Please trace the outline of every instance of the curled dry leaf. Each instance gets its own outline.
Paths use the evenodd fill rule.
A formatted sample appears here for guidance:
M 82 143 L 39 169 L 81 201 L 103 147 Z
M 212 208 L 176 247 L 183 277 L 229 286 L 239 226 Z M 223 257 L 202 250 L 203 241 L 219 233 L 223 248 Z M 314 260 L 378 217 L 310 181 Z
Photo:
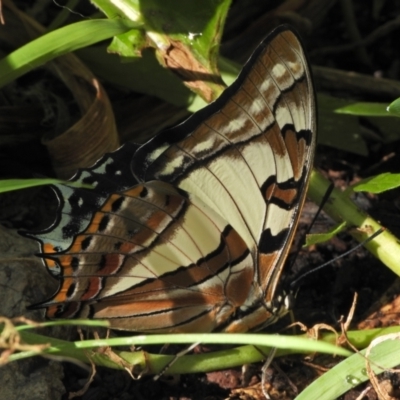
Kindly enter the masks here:
M 88 68 L 73 54 L 67 54 L 47 64 L 46 67 L 60 79 L 71 92 L 79 108 L 81 116 L 78 121 L 61 134 L 54 137 L 47 136 L 43 138 L 43 143 L 47 146 L 56 175 L 60 178 L 67 179 L 74 175 L 77 169 L 93 165 L 104 153 L 115 150 L 119 145 L 119 140 L 113 113 L 107 94 Z M 4 1 L 4 7 L 19 19 L 21 24 L 29 35 L 30 41 L 44 32 L 44 28 L 25 14 L 17 9 L 10 1 Z M 5 19 L 7 27 L 7 15 Z
M 373 340 L 372 340 L 370 344 L 366 350 L 365 356 L 366 364 L 366 370 L 369 377 L 370 381 L 376 392 L 378 396 L 379 400 L 395 400 L 388 391 L 388 387 L 387 387 L 386 383 L 382 383 L 378 381 L 378 379 L 371 366 L 371 362 L 369 361 L 369 357 L 371 352 L 374 347 L 383 342 L 389 340 L 399 340 L 400 336 L 397 332 L 392 334 L 389 334 L 381 336 Z M 398 370 L 390 370 L 394 372 L 398 372 Z
M 107 96 L 104 90 L 96 79 L 93 79 L 92 86 L 97 90 L 90 105 L 84 111 L 81 118 L 72 126 L 62 134 L 53 138 L 43 138 L 43 142 L 47 147 L 51 156 L 53 167 L 58 177 L 66 179 L 72 177 L 78 168 L 87 167 L 93 164 L 105 153 L 115 150 L 119 145 L 119 141 L 112 109 Z

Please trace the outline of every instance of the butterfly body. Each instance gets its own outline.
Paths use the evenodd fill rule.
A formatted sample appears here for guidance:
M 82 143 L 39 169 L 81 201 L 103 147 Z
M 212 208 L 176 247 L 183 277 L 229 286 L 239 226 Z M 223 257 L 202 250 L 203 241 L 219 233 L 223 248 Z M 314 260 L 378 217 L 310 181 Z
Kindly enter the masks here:
M 195 114 L 179 126 L 163 132 L 139 148 L 129 144 L 102 159 L 91 169 L 84 170 L 74 180 L 96 184 L 95 192 L 60 185 L 56 190 L 62 204 L 61 215 L 50 229 L 33 236 L 41 242 L 44 259 L 48 267 L 61 281 L 59 291 L 48 301 L 39 305 L 47 308 L 47 317 L 97 318 L 109 320 L 112 328 L 143 332 L 206 332 L 213 331 L 240 332 L 259 329 L 278 318 L 281 307 L 276 308 L 277 298 L 276 289 L 304 199 L 315 146 L 315 112 L 313 88 L 307 62 L 298 37 L 290 30 L 284 27 L 278 29 L 259 46 L 235 82 L 212 104 Z M 108 168 L 113 172 L 103 173 Z

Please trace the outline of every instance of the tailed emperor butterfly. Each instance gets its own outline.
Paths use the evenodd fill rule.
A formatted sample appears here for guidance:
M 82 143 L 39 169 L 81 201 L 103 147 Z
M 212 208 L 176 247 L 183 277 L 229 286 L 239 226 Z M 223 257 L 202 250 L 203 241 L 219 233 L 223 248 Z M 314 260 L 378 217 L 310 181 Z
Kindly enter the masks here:
M 142 146 L 127 143 L 115 152 L 106 155 L 91 168 L 79 171 L 72 181 L 92 184 L 95 188 L 91 190 L 62 185 L 55 186 L 60 205 L 59 215 L 53 225 L 44 231 L 29 235 L 40 242 L 41 256 L 49 270 L 60 282 L 59 289 L 50 299 L 33 307 L 46 308 L 47 318 L 91 318 L 108 320 L 112 328 L 148 333 L 175 332 L 241 332 L 260 329 L 276 320 L 285 310 L 277 286 L 305 198 L 316 141 L 316 123 L 314 94 L 309 66 L 299 38 L 289 27 L 281 26 L 269 35 L 257 48 L 234 83 L 214 102 L 193 115 L 180 125 L 162 132 Z

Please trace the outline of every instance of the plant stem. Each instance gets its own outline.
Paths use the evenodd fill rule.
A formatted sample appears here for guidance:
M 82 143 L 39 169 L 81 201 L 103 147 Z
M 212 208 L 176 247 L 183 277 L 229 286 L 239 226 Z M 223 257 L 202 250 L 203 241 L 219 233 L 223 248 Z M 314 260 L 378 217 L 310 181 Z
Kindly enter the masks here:
M 350 228 L 349 232 L 357 241 L 362 242 L 369 236 L 383 227 L 365 212 L 359 209 L 347 194 L 342 192 L 335 188 L 332 193 L 328 201 L 323 208 L 326 213 L 338 223 L 345 221 Z M 373 240 L 364 245 L 368 250 L 380 260 L 389 268 L 398 275 L 400 275 L 400 267 L 399 263 L 400 257 L 400 240 L 387 230 L 385 230 Z M 311 175 L 308 193 L 309 198 L 319 205 L 322 199 L 330 184 L 331 183 L 318 172 L 314 170 Z

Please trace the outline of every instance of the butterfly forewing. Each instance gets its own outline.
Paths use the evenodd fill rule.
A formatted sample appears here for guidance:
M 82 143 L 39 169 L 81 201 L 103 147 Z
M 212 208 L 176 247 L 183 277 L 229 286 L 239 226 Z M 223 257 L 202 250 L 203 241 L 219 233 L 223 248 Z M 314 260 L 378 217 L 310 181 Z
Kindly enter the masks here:
M 254 258 L 254 285 L 240 311 L 241 316 L 223 328 L 229 331 L 241 331 L 256 328 L 267 323 L 271 315 L 271 303 L 304 199 L 315 146 L 315 113 L 314 96 L 309 68 L 299 40 L 291 30 L 278 29 L 261 44 L 242 71 L 237 81 L 214 103 L 179 126 L 155 138 L 138 150 L 133 160 L 133 169 L 140 180 L 158 179 L 170 182 L 198 197 L 227 220 L 245 241 Z
M 272 304 L 285 258 L 291 242 L 304 199 L 315 146 L 315 113 L 313 89 L 308 65 L 298 37 L 289 28 L 281 27 L 272 33 L 256 50 L 234 84 L 225 90 L 221 97 L 177 127 L 163 132 L 137 150 L 128 145 L 99 161 L 94 169 L 81 172 L 75 180 L 93 183 L 96 190 L 92 191 L 61 186 L 58 190 L 61 206 L 60 217 L 51 228 L 35 236 L 42 244 L 43 256 L 48 266 L 61 280 L 60 289 L 51 299 L 38 306 L 47 307 L 48 317 L 86 317 L 108 319 L 114 328 L 146 332 L 203 332 L 216 330 L 241 331 L 260 328 L 276 319 L 278 315 Z M 126 168 L 130 163 L 136 179 L 127 179 Z M 124 148 L 132 150 L 130 156 Z

